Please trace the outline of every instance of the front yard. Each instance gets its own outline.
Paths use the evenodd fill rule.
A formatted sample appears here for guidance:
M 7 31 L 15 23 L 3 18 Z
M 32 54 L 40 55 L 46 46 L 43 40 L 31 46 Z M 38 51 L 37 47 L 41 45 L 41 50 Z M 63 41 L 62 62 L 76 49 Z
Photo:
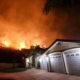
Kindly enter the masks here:
M 28 69 L 26 68 L 12 68 L 14 69 L 10 69 L 0 70 L 0 72 L 9 73 L 19 72 L 26 71 Z

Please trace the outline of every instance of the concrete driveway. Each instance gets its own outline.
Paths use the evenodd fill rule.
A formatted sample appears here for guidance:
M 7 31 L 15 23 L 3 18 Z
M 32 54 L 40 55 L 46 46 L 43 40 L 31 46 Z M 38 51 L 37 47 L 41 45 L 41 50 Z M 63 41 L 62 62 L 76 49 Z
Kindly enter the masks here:
M 62 74 L 54 73 L 49 72 L 41 70 L 33 69 L 28 70 L 23 72 L 11 73 L 0 73 L 0 80 L 80 80 L 80 77 L 78 76 L 74 76 Z

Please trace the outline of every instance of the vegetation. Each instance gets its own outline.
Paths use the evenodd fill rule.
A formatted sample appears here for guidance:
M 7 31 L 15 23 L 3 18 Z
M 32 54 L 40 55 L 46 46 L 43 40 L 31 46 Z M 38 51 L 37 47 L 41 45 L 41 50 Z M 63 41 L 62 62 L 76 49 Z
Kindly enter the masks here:
M 25 57 L 29 57 L 33 55 L 40 54 L 44 53 L 42 52 L 46 50 L 42 48 L 41 48 L 38 46 L 36 46 L 35 49 L 30 49 L 27 53 L 29 54 L 25 54 Z
M 12 68 L 14 69 L 10 69 L 0 70 L 0 72 L 8 73 L 12 73 L 17 72 L 26 71 L 28 69 L 26 68 Z
M 46 3 L 44 8 L 44 12 L 48 13 L 50 10 L 56 8 L 57 10 L 57 8 L 65 10 L 69 12 L 74 8 L 74 10 L 77 6 L 79 9 L 80 4 L 80 0 L 46 0 Z

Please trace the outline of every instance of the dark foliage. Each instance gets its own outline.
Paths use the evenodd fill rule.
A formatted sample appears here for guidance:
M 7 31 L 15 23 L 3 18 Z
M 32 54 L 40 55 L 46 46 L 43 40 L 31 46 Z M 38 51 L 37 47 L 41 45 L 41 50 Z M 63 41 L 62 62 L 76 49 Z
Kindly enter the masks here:
M 4 48 L 0 48 L 0 63 L 6 63 L 4 62 L 9 63 L 13 63 L 22 62 L 22 57 L 24 56 L 21 51 L 15 50 Z
M 25 55 L 25 57 L 29 57 L 37 54 L 41 54 L 47 49 L 45 48 L 40 48 L 40 46 L 36 46 L 35 48 L 28 49 L 24 49 L 22 50 Z
M 62 9 L 67 11 L 71 11 L 73 9 L 79 8 L 80 6 L 80 0 L 47 0 L 43 11 L 46 13 L 48 13 L 50 9 L 51 10 L 53 8 L 57 8 Z

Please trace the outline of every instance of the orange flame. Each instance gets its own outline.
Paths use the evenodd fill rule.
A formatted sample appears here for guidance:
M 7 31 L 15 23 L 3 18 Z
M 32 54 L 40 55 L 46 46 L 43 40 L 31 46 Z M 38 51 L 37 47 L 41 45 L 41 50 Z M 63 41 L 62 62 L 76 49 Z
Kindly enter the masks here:
M 20 50 L 24 48 L 26 48 L 26 46 L 24 42 L 21 42 L 19 47 L 19 51 Z
M 7 47 L 11 46 L 9 45 L 11 44 L 7 41 L 4 41 L 1 43 Z
M 26 49 L 30 49 L 31 46 L 36 46 L 41 44 L 41 41 L 35 40 L 32 41 L 32 43 L 23 41 L 20 41 L 16 42 L 18 41 L 14 42 L 14 43 L 9 40 L 2 40 L 0 44 L 2 47 L 6 47 L 16 49 L 21 50 L 25 48 Z M 40 45 L 40 47 L 41 47 L 41 46 Z

